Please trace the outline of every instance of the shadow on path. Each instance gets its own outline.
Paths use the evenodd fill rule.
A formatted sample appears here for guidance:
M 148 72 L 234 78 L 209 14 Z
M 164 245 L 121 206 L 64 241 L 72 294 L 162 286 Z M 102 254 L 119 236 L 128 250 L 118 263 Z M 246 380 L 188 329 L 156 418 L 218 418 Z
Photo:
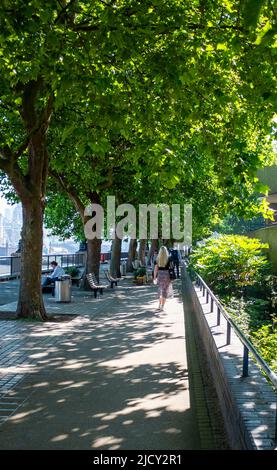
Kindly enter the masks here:
M 201 449 L 201 443 L 194 403 L 190 396 L 186 357 L 183 310 L 181 302 L 176 298 L 169 301 L 166 312 L 156 312 L 156 289 L 150 286 L 138 288 L 128 284 L 107 295 L 106 302 L 94 302 L 91 314 L 87 303 L 88 313 L 78 317 L 65 325 L 12 322 L 0 322 L 7 325 L 16 323 L 15 330 L 6 332 L 6 342 L 18 345 L 10 354 L 10 361 L 21 354 L 25 359 L 22 366 L 12 362 L 1 365 L 1 372 L 5 374 L 13 367 L 17 373 L 27 368 L 24 380 L 3 397 L 2 403 L 14 401 L 18 406 L 0 428 L 0 449 L 189 449 Z M 101 314 L 97 314 L 97 306 L 102 305 Z

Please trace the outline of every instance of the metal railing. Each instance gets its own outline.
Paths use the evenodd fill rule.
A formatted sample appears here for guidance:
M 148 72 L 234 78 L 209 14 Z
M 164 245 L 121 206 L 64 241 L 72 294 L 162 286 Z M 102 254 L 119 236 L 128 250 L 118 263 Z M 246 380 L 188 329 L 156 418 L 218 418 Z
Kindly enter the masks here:
M 76 267 L 85 266 L 85 260 L 86 252 L 79 252 L 81 253 L 67 254 L 60 254 L 42 255 L 42 272 L 46 272 L 50 270 L 50 265 L 52 261 L 56 261 L 62 268 Z M 19 254 L 18 256 L 10 256 L 0 257 L 0 277 L 10 277 L 19 276 L 20 273 L 21 258 Z
M 221 325 L 221 316 L 225 318 L 227 324 L 226 333 L 226 345 L 231 344 L 231 331 L 234 330 L 241 343 L 243 344 L 242 376 L 243 377 L 248 377 L 249 373 L 249 352 L 250 352 L 273 386 L 276 392 L 277 388 L 277 376 L 275 373 L 264 360 L 257 351 L 253 345 L 236 324 L 227 312 L 218 299 L 211 290 L 200 275 L 194 272 L 196 279 L 196 284 L 202 292 L 203 297 L 206 297 L 206 302 L 208 304 L 210 300 L 211 312 L 214 312 L 216 307 L 217 321 L 217 326 Z M 275 431 L 275 440 L 277 440 L 277 403 L 276 406 Z
M 83 253 L 65 254 L 64 254 L 42 255 L 42 270 L 45 271 L 49 271 L 50 269 L 50 265 L 52 261 L 56 261 L 62 268 L 77 267 L 84 266 L 85 264 L 85 260 L 86 252 L 81 252 Z

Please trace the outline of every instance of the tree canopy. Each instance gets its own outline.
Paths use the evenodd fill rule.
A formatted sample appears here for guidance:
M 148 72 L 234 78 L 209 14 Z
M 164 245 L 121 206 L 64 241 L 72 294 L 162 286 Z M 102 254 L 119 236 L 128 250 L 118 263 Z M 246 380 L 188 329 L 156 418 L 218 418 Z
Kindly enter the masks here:
M 254 190 L 261 190 L 256 175 L 257 169 L 270 160 L 274 111 L 276 104 L 276 11 L 272 2 L 263 0 L 171 0 L 57 0 L 2 0 L 0 7 L 1 43 L 0 56 L 0 168 L 9 179 L 23 206 L 23 247 L 20 303 L 17 311 L 42 311 L 42 301 L 38 294 L 30 307 L 30 292 L 38 292 L 43 218 L 49 169 L 56 172 L 77 190 L 83 202 L 88 190 L 103 189 L 112 174 L 114 187 L 119 188 L 120 168 L 128 168 L 128 182 L 132 182 L 136 198 L 194 201 L 199 215 L 202 207 L 209 207 L 208 213 L 224 212 L 229 206 L 241 213 L 257 211 L 257 203 L 250 202 Z M 29 255 L 30 247 L 35 247 L 33 257 Z M 203 226 L 208 222 L 208 216 L 203 219 Z

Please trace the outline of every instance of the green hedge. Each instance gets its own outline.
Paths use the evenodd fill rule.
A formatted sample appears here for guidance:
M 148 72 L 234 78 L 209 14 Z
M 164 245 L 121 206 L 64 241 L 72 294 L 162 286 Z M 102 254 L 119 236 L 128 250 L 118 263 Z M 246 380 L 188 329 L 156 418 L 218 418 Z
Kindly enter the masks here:
M 210 239 L 202 246 L 196 248 L 190 258 L 189 269 L 200 274 L 211 288 L 219 297 L 226 309 L 241 329 L 250 339 L 261 355 L 273 369 L 277 371 L 277 332 L 276 327 L 277 323 L 276 308 L 277 304 L 276 277 L 270 274 L 270 264 L 263 252 L 267 245 L 256 239 L 238 235 L 222 235 L 216 239 Z
M 204 246 L 197 247 L 190 258 L 190 267 L 194 269 L 200 274 L 216 293 L 240 295 L 247 286 L 258 286 L 270 272 L 270 264 L 263 252 L 267 245 L 260 242 L 259 240 L 239 235 L 223 235 L 218 238 L 209 239 Z

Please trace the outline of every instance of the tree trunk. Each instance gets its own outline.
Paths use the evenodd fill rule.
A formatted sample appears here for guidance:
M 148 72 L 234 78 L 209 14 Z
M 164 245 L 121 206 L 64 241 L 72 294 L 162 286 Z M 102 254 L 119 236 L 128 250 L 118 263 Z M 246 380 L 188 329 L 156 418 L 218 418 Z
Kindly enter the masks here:
M 88 283 L 86 278 L 86 274 L 93 273 L 94 273 L 98 281 L 99 281 L 100 264 L 101 252 L 101 248 L 102 240 L 97 238 L 95 238 L 91 240 L 87 240 L 87 250 L 86 265 L 85 274 L 83 278 L 80 288 L 86 290 L 90 290 L 90 287 Z
M 35 79 L 31 80 L 19 87 L 22 100 L 21 111 L 20 113 L 25 130 L 26 136 L 14 154 L 9 146 L 5 146 L 5 158 L 1 160 L 1 168 L 8 176 L 16 192 L 22 203 L 23 211 L 22 245 L 21 262 L 21 273 L 17 313 L 18 317 L 28 317 L 43 320 L 47 319 L 43 302 L 41 282 L 42 254 L 43 228 L 43 218 L 49 159 L 47 148 L 47 140 L 46 136 L 53 108 L 54 95 L 45 87 L 43 76 L 39 76 Z M 28 151 L 28 157 L 23 170 L 17 161 L 24 151 Z
M 87 244 L 87 249 L 86 264 L 85 271 L 80 284 L 80 288 L 86 290 L 91 290 L 85 274 L 94 273 L 98 281 L 100 277 L 99 272 L 100 274 L 101 249 L 102 239 L 95 237 L 96 238 L 86 240 Z M 54 176 L 61 186 L 63 190 L 65 190 L 74 204 L 76 209 L 78 212 L 82 221 L 84 228 L 90 217 L 85 215 L 85 206 L 80 198 L 78 193 L 75 188 L 70 185 L 62 176 L 52 170 L 51 172 L 52 176 Z M 100 204 L 100 196 L 95 192 L 90 192 L 86 194 L 91 204 Z
M 43 207 L 40 201 L 35 197 L 28 203 L 23 203 L 23 218 L 22 237 L 21 260 L 21 271 L 19 297 L 17 308 L 17 317 L 24 318 L 28 317 L 33 319 L 46 320 L 47 316 L 45 311 L 42 294 L 41 280 L 42 264 L 43 227 Z
M 116 234 L 115 233 L 115 238 L 113 241 L 112 246 L 112 250 L 110 267 L 110 271 L 113 277 L 121 277 L 120 267 L 121 257 L 121 253 L 122 239 L 118 238 Z
M 169 239 L 164 239 L 162 240 L 163 246 L 166 246 L 164 247 L 168 248 L 172 245 L 172 241 Z
M 153 256 L 155 251 L 158 251 L 158 239 L 153 239 L 151 242 L 151 244 L 149 252 L 149 259 L 151 260 Z
M 132 263 L 135 259 L 137 246 L 137 240 L 135 239 L 131 239 L 130 241 L 128 257 L 126 268 L 127 272 L 133 272 L 133 267 Z
M 140 242 L 139 247 L 138 258 L 139 260 L 142 264 L 144 267 L 146 264 L 145 256 L 146 244 L 147 239 L 141 239 Z

